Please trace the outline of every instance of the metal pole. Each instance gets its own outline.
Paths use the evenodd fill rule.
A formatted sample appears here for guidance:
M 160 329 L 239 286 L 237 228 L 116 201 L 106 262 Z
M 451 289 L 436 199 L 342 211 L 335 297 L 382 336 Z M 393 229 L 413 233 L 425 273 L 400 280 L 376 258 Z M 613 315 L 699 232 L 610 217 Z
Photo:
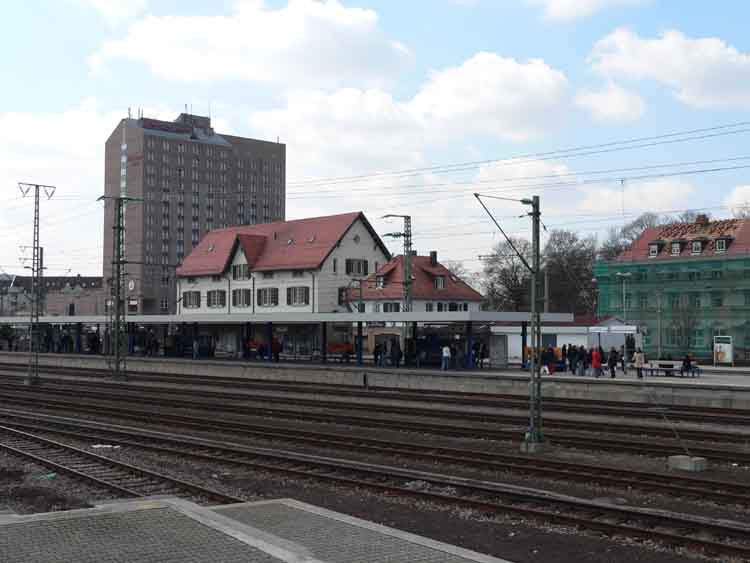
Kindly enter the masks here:
M 539 196 L 533 196 L 532 202 L 532 257 L 531 280 L 531 342 L 532 352 L 530 356 L 530 377 L 529 394 L 530 406 L 529 429 L 522 447 L 524 451 L 531 453 L 537 450 L 539 446 L 543 441 L 541 407 L 541 388 L 540 357 L 535 357 L 539 350 L 541 338 L 540 313 L 538 287 L 540 279 L 540 223 Z
M 625 324 L 627 320 L 626 297 L 626 278 L 624 274 L 622 277 L 623 284 L 622 287 L 622 292 L 623 314 L 623 323 Z
M 34 215 L 31 277 L 31 295 L 29 327 L 29 363 L 26 384 L 35 386 L 39 381 L 39 320 L 42 304 L 42 253 L 40 245 L 40 188 L 44 190 L 47 199 L 51 199 L 57 187 L 45 185 L 25 183 L 19 183 L 18 185 L 23 197 L 27 196 L 33 187 L 34 193 Z
M 657 298 L 658 302 L 657 306 L 658 314 L 658 322 L 657 326 L 658 330 L 658 359 L 661 359 L 662 355 L 662 330 L 661 326 L 662 316 L 662 293 L 657 291 Z
M 404 216 L 404 253 L 405 257 L 404 268 L 404 290 L 405 312 L 411 312 L 412 308 L 412 282 L 411 267 L 412 241 L 411 216 Z

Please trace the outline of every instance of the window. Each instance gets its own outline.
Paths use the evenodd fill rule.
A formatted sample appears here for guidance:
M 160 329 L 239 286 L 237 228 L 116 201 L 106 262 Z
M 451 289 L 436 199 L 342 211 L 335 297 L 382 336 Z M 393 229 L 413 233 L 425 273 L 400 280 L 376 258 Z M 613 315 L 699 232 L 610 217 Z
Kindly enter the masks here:
M 680 300 L 680 299 L 679 295 L 675 294 L 670 294 L 668 297 L 669 308 L 675 309 L 679 308 Z
M 711 306 L 714 307 L 722 307 L 723 305 L 723 297 L 722 293 L 718 292 L 714 292 L 711 296 Z
M 648 308 L 648 295 L 646 294 L 640 294 L 639 297 L 639 309 L 644 310 Z
M 226 306 L 226 290 L 211 290 L 207 292 L 207 303 L 208 307 L 217 308 Z
M 723 276 L 723 272 L 720 270 L 712 270 L 711 273 L 711 279 L 717 280 L 722 278 Z
M 436 276 L 434 279 L 434 287 L 437 289 L 445 289 L 446 285 L 446 283 L 445 276 Z
M 701 306 L 701 297 L 699 293 L 691 293 L 689 299 L 690 306 L 696 308 Z
M 463 311 L 468 312 L 469 308 L 468 303 L 464 303 L 463 306 Z
M 443 312 L 444 310 L 444 305 L 442 302 L 438 302 L 437 305 L 437 311 L 439 312 Z
M 222 281 L 222 276 L 220 275 L 212 275 L 211 279 L 212 279 L 213 282 L 218 282 Z
M 385 302 L 387 303 L 383 303 L 383 312 L 388 313 L 393 313 L 400 312 L 400 303 L 398 302 Z
M 681 252 L 681 244 L 678 242 L 673 242 L 671 245 L 671 254 L 672 256 L 676 256 L 680 254 Z
M 183 306 L 188 309 L 195 308 L 199 308 L 201 305 L 201 293 L 198 291 L 188 291 L 183 293 Z
M 652 244 L 650 245 L 649 246 L 649 257 L 656 257 L 658 254 L 658 245 L 656 244 Z
M 304 273 L 306 273 L 302 270 L 294 270 L 292 273 L 292 277 L 295 278 L 300 278 L 304 277 Z
M 274 275 L 274 272 L 263 272 L 262 274 L 262 278 L 265 279 L 273 279 Z
M 368 261 L 364 259 L 346 259 L 345 265 L 346 271 L 346 275 L 355 275 L 364 276 L 368 275 Z
M 160 304 L 160 308 L 161 312 L 167 312 L 169 308 L 169 303 L 168 299 L 161 299 Z
M 693 241 L 691 245 L 691 253 L 694 255 L 700 254 L 702 250 L 702 242 L 700 241 Z
M 384 287 L 384 276 L 379 276 L 381 275 L 377 276 L 376 277 L 376 289 L 383 289 Z
M 236 289 L 232 291 L 232 306 L 240 308 L 250 307 L 252 304 L 252 289 Z
M 333 258 L 332 263 L 332 267 L 334 275 L 335 274 L 337 273 L 337 267 L 338 263 L 337 258 Z
M 248 264 L 241 264 L 237 265 L 232 265 L 232 275 L 234 280 L 248 280 L 249 276 Z
M 294 306 L 302 306 L 309 305 L 310 301 L 310 288 L 305 286 L 298 287 L 291 287 L 287 288 L 287 305 Z
M 717 239 L 715 242 L 715 249 L 717 253 L 722 253 L 726 251 L 726 245 L 727 241 L 724 239 Z
M 449 303 L 448 307 L 448 311 L 451 312 L 455 312 L 459 310 L 458 304 L 456 303 Z
M 375 302 L 373 305 L 373 312 L 379 313 L 380 311 L 381 313 L 381 305 L 379 302 Z
M 260 307 L 273 307 L 278 305 L 278 288 L 262 288 L 257 290 L 257 305 Z
M 425 311 L 428 312 L 433 312 L 433 303 L 429 302 L 425 304 Z

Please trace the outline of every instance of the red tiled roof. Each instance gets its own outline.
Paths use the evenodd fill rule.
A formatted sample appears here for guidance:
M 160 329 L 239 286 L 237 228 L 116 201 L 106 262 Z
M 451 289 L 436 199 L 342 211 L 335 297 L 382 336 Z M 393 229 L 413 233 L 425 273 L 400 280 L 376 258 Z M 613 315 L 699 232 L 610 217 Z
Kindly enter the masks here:
M 750 220 L 744 219 L 730 219 L 709 222 L 704 224 L 696 223 L 677 223 L 648 228 L 642 234 L 630 247 L 614 259 L 618 262 L 641 261 L 657 261 L 673 259 L 698 258 L 709 256 L 745 256 L 750 254 Z M 699 255 L 693 255 L 691 242 L 697 240 L 706 241 L 703 250 Z M 715 252 L 715 241 L 722 238 L 727 240 L 727 248 L 725 252 Z M 671 242 L 682 242 L 680 255 L 671 255 Z M 649 245 L 655 243 L 660 245 L 659 252 L 656 257 L 649 257 Z
M 229 227 L 208 232 L 177 270 L 177 276 L 221 275 L 227 268 L 236 244 L 240 244 L 251 265 L 252 270 L 307 269 L 318 269 L 356 220 L 361 219 L 388 257 L 388 251 L 361 211 L 344 214 L 280 222 Z
M 439 263 L 435 266 L 431 265 L 429 256 L 412 256 L 412 296 L 413 300 L 456 301 L 481 301 L 484 297 L 462 280 L 454 276 L 446 267 Z M 362 284 L 362 299 L 367 300 L 399 300 L 403 298 L 403 272 L 404 258 L 402 254 L 380 267 L 376 273 L 368 277 Z M 445 289 L 436 289 L 434 283 L 434 276 L 445 276 L 446 284 Z M 350 296 L 351 300 L 359 299 L 359 287 L 351 287 Z M 385 281 L 383 289 L 376 289 L 376 276 L 383 276 Z

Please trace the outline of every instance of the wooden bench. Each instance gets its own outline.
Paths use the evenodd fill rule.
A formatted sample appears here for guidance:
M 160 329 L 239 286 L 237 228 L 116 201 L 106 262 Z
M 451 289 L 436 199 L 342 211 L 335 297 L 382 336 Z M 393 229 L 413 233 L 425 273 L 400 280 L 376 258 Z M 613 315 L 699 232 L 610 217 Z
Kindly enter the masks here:
M 643 367 L 643 369 L 647 376 L 654 376 L 661 372 L 667 377 L 675 375 L 680 375 L 681 377 L 685 375 L 682 371 L 682 362 L 650 362 Z M 692 368 L 688 374 L 691 377 L 696 377 L 700 376 L 701 371 L 699 366 L 693 363 Z

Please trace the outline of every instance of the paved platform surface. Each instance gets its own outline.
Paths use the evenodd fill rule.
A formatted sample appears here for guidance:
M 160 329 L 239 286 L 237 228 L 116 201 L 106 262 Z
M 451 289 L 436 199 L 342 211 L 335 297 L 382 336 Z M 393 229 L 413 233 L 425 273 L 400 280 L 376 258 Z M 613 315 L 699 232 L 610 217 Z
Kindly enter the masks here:
M 0 563 L 203 563 L 277 563 L 509 563 L 501 560 L 288 499 L 206 508 L 178 499 L 157 499 L 107 504 L 91 509 L 30 515 L 0 514 Z

